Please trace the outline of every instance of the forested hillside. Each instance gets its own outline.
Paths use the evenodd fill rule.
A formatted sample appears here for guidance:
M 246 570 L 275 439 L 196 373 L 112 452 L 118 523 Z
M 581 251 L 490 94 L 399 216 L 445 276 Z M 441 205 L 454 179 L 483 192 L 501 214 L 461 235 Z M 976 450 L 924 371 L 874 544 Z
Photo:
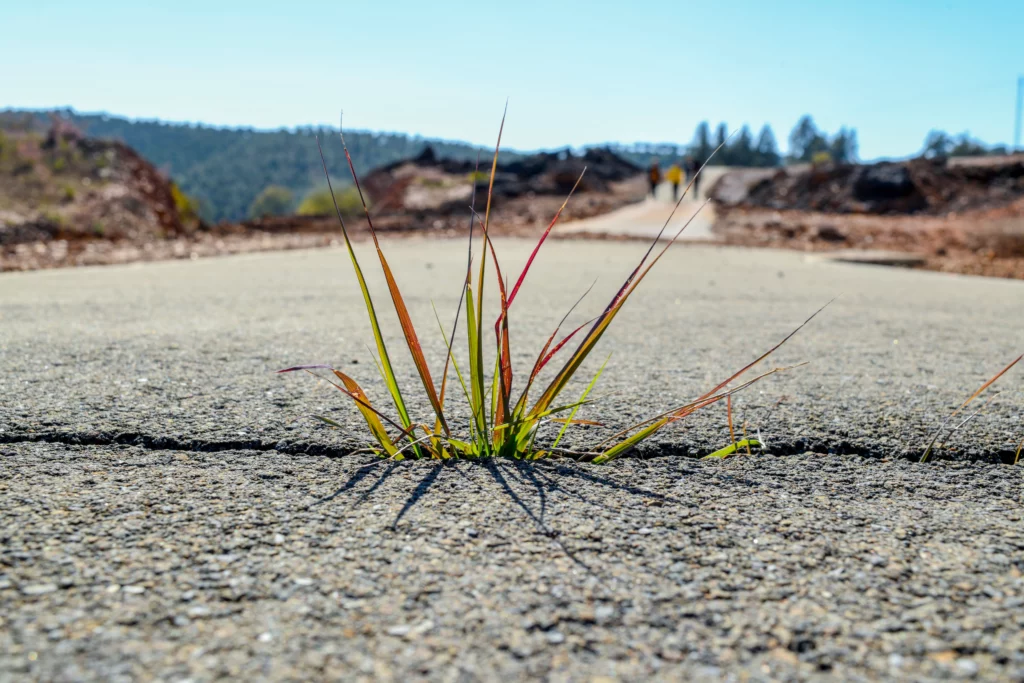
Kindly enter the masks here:
M 247 217 L 256 197 L 268 186 L 281 186 L 292 192 L 296 206 L 306 194 L 324 184 L 323 172 L 314 136 L 320 134 L 325 156 L 337 186 L 349 185 L 349 175 L 336 130 L 307 128 L 295 130 L 261 131 L 136 120 L 98 114 L 81 114 L 68 109 L 58 113 L 90 137 L 119 139 L 129 145 L 174 179 L 184 192 L 198 201 L 202 215 L 207 221 L 238 220 Z M 461 159 L 476 158 L 477 148 L 469 144 L 429 139 L 401 134 L 346 131 L 346 140 L 357 169 L 363 173 L 380 166 L 419 154 L 427 144 L 434 147 L 439 156 Z M 0 111 L 0 127 L 29 127 L 41 131 L 49 127 L 51 112 Z

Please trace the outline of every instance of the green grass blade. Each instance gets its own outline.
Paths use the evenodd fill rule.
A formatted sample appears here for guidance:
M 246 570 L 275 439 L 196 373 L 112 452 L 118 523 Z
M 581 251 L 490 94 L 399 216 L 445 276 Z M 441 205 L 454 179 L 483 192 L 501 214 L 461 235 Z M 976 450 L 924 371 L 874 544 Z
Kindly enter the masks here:
M 411 420 L 400 390 L 380 328 L 377 316 L 367 284 L 350 239 L 332 187 L 330 176 L 318 137 L 316 142 L 332 199 L 343 235 L 347 250 L 354 268 L 370 321 L 382 368 L 385 376 L 387 389 L 398 412 L 403 426 L 407 428 L 411 425 Z M 417 447 L 414 450 L 418 458 L 421 454 Z
M 610 358 L 610 353 L 604 362 L 584 391 L 581 395 L 579 401 L 584 401 L 597 382 L 604 370 Z M 573 420 L 580 406 L 576 405 L 570 414 L 568 419 L 562 427 L 556 437 L 551 448 L 557 447 L 572 420 Z
M 735 442 L 702 458 L 703 460 L 714 459 L 723 459 L 735 453 L 740 449 L 745 447 L 749 450 L 750 446 L 755 446 L 760 447 L 761 445 L 759 441 L 755 439 L 745 439 Z
M 482 351 L 474 303 L 474 297 L 471 284 L 467 288 L 467 322 L 470 368 L 471 408 L 478 435 L 486 441 L 488 431 L 485 404 L 485 395 Z

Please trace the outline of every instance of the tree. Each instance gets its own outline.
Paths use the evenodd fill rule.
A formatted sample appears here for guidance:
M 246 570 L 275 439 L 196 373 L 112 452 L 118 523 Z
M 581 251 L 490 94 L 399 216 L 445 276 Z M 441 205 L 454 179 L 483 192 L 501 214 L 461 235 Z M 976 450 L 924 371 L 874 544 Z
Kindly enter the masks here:
M 756 146 L 754 166 L 771 167 L 779 165 L 781 158 L 777 146 L 776 139 L 772 130 L 766 123 L 762 128 L 759 134 Z
M 200 207 L 205 220 L 244 220 L 258 195 L 271 184 L 288 188 L 296 201 L 324 182 L 319 154 L 313 135 L 320 135 L 328 167 L 339 171 L 339 181 L 347 176 L 345 160 L 337 140 L 337 130 L 324 127 L 304 127 L 300 129 L 263 131 L 240 128 L 223 128 L 127 119 L 99 114 L 82 114 L 62 109 L 58 114 L 80 128 L 88 137 L 111 138 L 123 141 L 171 177 L 187 195 L 215 200 Z M 469 144 L 427 139 L 403 134 L 364 132 L 350 129 L 345 136 L 356 168 L 365 177 L 375 168 L 418 155 L 429 143 L 440 158 L 474 160 L 479 148 Z M 4 110 L 0 106 L 0 128 L 20 127 L 45 135 L 50 125 L 49 112 Z M 500 160 L 506 161 L 517 156 L 515 152 L 501 151 Z
M 755 165 L 755 151 L 754 151 L 752 134 L 748 126 L 744 125 L 735 139 L 724 150 L 723 160 L 726 165 L 743 166 L 751 166 Z
M 817 128 L 809 115 L 805 115 L 799 121 L 791 133 L 789 139 L 789 155 L 792 159 L 805 162 L 810 161 L 816 153 L 829 151 L 829 146 L 827 141 Z
M 928 133 L 924 143 L 923 156 L 931 158 L 940 158 L 949 156 L 950 151 L 954 145 L 948 134 L 943 131 L 933 130 Z
M 729 137 L 728 128 L 726 123 L 722 122 L 718 126 L 716 130 L 715 143 L 715 148 L 722 148 L 722 151 L 726 151 L 723 146 L 727 141 Z M 723 165 L 727 162 L 721 155 L 721 150 L 712 161 L 716 165 Z
M 965 132 L 958 136 L 955 143 L 949 152 L 949 156 L 983 156 L 988 154 L 988 150 L 986 146 L 979 141 L 970 138 L 969 133 Z
M 842 127 L 829 144 L 828 151 L 832 161 L 839 163 L 853 163 L 857 157 L 857 146 L 856 131 Z
M 249 217 L 255 219 L 271 216 L 279 216 L 289 214 L 294 204 L 294 198 L 292 192 L 287 188 L 276 185 L 270 185 L 263 190 L 251 204 L 248 213 Z
M 695 132 L 694 140 L 691 146 L 691 154 L 693 154 L 698 164 L 703 164 L 711 154 L 713 150 L 710 139 L 710 128 L 707 121 L 702 121 L 698 126 Z

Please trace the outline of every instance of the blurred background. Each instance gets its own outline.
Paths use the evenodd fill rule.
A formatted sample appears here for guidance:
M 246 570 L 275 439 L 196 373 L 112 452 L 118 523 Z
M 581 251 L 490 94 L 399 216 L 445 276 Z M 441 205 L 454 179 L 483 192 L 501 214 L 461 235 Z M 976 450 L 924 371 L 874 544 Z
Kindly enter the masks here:
M 32 260 L 32 267 L 84 257 L 75 240 L 181 237 L 220 224 L 223 240 L 255 229 L 244 222 L 280 216 L 322 216 L 331 210 L 313 135 L 326 136 L 324 153 L 340 187 L 351 185 L 335 132 L 342 112 L 355 166 L 371 180 L 370 202 L 394 230 L 455 230 L 454 207 L 464 216 L 477 152 L 493 147 L 507 99 L 502 162 L 534 161 L 503 170 L 500 187 L 510 233 L 528 232 L 547 219 L 549 201 L 515 205 L 518 199 L 564 195 L 589 154 L 613 154 L 589 161 L 593 173 L 570 220 L 591 218 L 643 200 L 669 201 L 678 175 L 684 188 L 700 164 L 737 169 L 790 169 L 771 186 L 760 187 L 773 173 L 709 174 L 693 196 L 715 200 L 703 238 L 801 248 L 864 247 L 866 233 L 875 234 L 869 245 L 904 249 L 919 238 L 904 225 L 832 225 L 822 240 L 820 214 L 929 217 L 928 234 L 950 233 L 928 248 L 930 257 L 993 248 L 994 239 L 973 240 L 959 223 L 935 224 L 951 214 L 998 209 L 993 230 L 1002 236 L 1016 226 L 1020 176 L 1015 174 L 1024 94 L 1024 4 L 1013 0 L 934 2 L 668 2 L 368 3 L 179 2 L 162 5 L 109 0 L 89 4 L 49 1 L 4 5 L 0 59 L 6 67 L 0 102 L 3 256 L 0 267 L 27 267 L 27 257 L 10 257 L 14 245 L 67 241 L 66 254 Z M 121 179 L 124 195 L 151 205 L 147 223 L 97 190 Z M 283 233 L 321 233 L 332 229 L 312 219 L 259 228 L 274 241 Z M 944 165 L 869 171 L 835 168 L 921 157 Z M 135 188 L 143 161 L 170 184 L 150 191 Z M 341 201 L 344 212 L 358 214 L 359 200 L 350 194 Z M 755 215 L 757 211 L 804 211 L 804 216 Z M 88 140 L 117 141 L 127 148 L 99 148 Z M 987 160 L 965 172 L 956 159 Z M 189 243 L 170 254 L 193 253 Z M 629 214 L 644 225 L 654 219 Z

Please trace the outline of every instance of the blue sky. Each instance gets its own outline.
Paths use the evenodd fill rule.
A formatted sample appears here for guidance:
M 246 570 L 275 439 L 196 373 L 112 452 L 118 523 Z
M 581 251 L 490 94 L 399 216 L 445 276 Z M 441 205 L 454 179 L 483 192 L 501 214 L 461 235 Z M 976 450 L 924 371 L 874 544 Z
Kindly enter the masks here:
M 86 2 L 5 2 L 0 10 L 1 107 L 64 106 L 136 117 L 265 128 L 335 122 L 344 108 L 347 127 L 403 132 L 492 144 L 506 97 L 510 99 L 506 144 L 519 150 L 616 141 L 689 142 L 699 120 L 726 121 L 730 126 L 771 124 L 782 145 L 800 115 L 808 112 L 828 132 L 845 125 L 857 128 L 862 159 L 917 152 L 930 128 L 967 132 L 990 143 L 1011 143 L 1017 75 L 1024 74 L 1024 0 L 864 0 L 857 2 L 763 0 L 628 2 L 485 1 L 249 2 L 175 0 L 164 3 L 113 0 Z

